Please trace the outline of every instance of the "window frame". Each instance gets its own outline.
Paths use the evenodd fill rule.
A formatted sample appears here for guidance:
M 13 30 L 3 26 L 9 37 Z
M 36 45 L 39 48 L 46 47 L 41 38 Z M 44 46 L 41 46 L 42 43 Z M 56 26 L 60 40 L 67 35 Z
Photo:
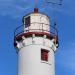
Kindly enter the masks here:
M 30 25 L 30 16 L 26 16 L 28 17 L 25 17 L 25 28 L 29 27 Z
M 41 51 L 41 61 L 43 61 L 48 62 L 49 60 L 49 50 L 45 49 L 42 48 Z

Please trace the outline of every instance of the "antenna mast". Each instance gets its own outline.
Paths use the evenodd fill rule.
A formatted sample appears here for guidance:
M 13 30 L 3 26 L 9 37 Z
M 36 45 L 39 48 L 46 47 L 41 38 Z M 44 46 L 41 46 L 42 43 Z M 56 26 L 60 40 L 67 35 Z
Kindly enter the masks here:
M 59 2 L 53 2 L 49 0 L 45 0 L 45 2 L 53 5 L 62 5 L 62 0 L 59 0 Z
M 39 8 L 37 6 L 38 0 L 35 0 L 35 8 Z
M 57 2 L 56 2 L 52 0 L 53 1 L 49 0 L 45 0 L 44 6 L 46 4 L 50 4 L 55 7 L 56 6 L 61 6 L 62 4 L 62 0 L 60 0 Z M 54 17 L 54 33 L 57 33 L 56 27 L 57 23 L 56 22 L 55 10 L 53 11 Z
M 35 0 L 35 2 L 34 13 L 38 13 L 38 7 L 37 6 L 38 0 Z

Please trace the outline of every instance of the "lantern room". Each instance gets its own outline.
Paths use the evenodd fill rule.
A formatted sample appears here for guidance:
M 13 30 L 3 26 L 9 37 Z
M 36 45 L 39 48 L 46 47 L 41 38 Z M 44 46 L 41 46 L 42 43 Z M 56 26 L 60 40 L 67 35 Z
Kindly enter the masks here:
M 50 30 L 50 24 L 49 20 L 50 18 L 44 14 L 39 13 L 38 10 L 39 9 L 34 9 L 34 12 L 23 17 L 23 21 L 24 29 L 25 32 L 34 32 L 32 31 L 36 32 L 34 31 L 39 32 L 43 32 L 41 31 L 46 32 L 48 33 Z

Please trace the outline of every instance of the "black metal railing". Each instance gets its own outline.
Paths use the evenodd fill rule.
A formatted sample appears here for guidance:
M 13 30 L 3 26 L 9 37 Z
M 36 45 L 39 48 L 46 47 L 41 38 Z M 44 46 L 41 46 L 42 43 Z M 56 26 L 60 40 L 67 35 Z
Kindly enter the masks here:
M 14 32 L 14 36 L 20 35 L 20 34 L 32 31 L 36 32 L 34 31 L 38 32 L 37 31 L 45 32 L 49 32 L 54 35 L 58 35 L 58 33 L 57 29 L 53 26 L 50 25 L 50 30 L 47 30 L 43 29 L 44 24 L 45 25 L 49 25 L 50 24 L 41 23 L 37 23 L 43 26 L 42 27 L 40 30 L 40 28 L 38 29 L 30 29 L 29 26 L 27 30 L 25 27 L 25 25 L 22 25 L 16 28 Z M 34 23 L 30 23 L 32 24 L 36 24 L 36 22 Z

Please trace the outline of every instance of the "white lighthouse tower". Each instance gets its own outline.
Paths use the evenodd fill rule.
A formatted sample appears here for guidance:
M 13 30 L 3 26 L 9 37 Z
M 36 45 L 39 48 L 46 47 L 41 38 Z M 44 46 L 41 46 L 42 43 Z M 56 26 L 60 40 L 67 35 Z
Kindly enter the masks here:
M 55 65 L 54 54 L 56 50 L 58 47 L 58 37 L 56 33 L 55 34 L 56 29 L 50 25 L 50 17 L 46 16 L 48 15 L 43 14 L 38 11 L 38 8 L 34 8 L 34 12 L 26 15 L 23 18 L 23 26 L 21 26 L 17 28 L 16 28 L 14 40 L 14 46 L 16 47 L 18 56 L 18 75 L 55 75 Z

